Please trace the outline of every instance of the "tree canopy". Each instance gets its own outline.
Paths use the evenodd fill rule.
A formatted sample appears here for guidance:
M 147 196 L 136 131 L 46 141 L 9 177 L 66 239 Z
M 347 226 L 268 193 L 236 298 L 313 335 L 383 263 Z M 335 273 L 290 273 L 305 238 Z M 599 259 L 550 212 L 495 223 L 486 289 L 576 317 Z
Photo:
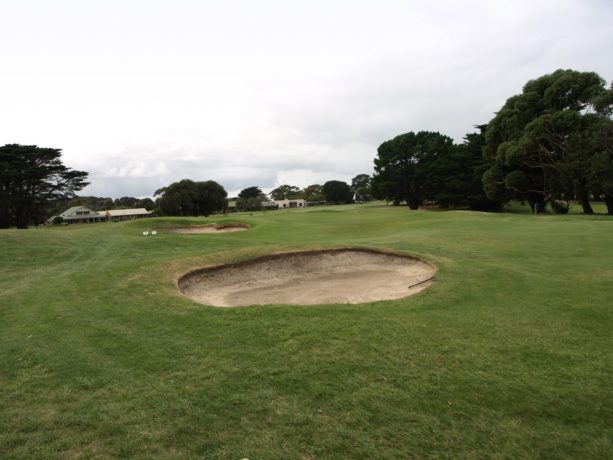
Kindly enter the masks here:
M 51 200 L 65 199 L 74 196 L 74 192 L 82 189 L 89 183 L 85 181 L 89 173 L 82 171 L 72 170 L 64 165 L 61 160 L 61 149 L 49 148 L 43 148 L 33 145 L 8 144 L 0 148 L 0 228 L 7 228 L 13 226 L 20 228 L 26 228 L 32 223 L 41 223 L 45 218 L 44 208 Z
M 487 129 L 487 125 L 474 126 L 479 132 L 467 133 L 462 144 L 457 145 L 445 155 L 438 158 L 434 172 L 438 177 L 438 188 L 428 199 L 435 201 L 442 207 L 460 207 L 467 206 L 471 209 L 483 211 L 495 211 L 500 209 L 501 203 L 488 199 L 483 191 L 482 176 L 488 165 L 482 154 L 482 150 L 485 143 L 485 133 Z
M 353 200 L 353 193 L 350 188 L 348 184 L 341 181 L 333 180 L 325 183 L 322 188 L 322 192 L 325 198 L 326 202 L 331 203 L 339 204 L 346 203 L 351 203 Z
M 214 181 L 195 182 L 188 179 L 184 179 L 156 191 L 155 196 L 159 195 L 157 202 L 158 210 L 162 215 L 179 216 L 208 216 L 213 213 L 223 211 L 226 206 L 227 193 L 223 187 Z
M 255 186 L 251 186 L 244 189 L 239 193 L 238 197 L 245 200 L 252 198 L 256 198 L 259 197 L 264 199 L 265 195 L 259 187 Z
M 441 189 L 442 183 L 441 176 L 436 174 L 436 168 L 440 166 L 440 161 L 437 165 L 438 159 L 451 153 L 454 148 L 452 139 L 437 132 L 421 131 L 417 133 L 410 132 L 398 136 L 391 140 L 384 142 L 378 149 L 378 156 L 375 160 L 375 174 L 373 178 L 373 190 L 377 197 L 396 202 L 405 201 L 411 209 L 417 209 L 425 199 L 433 197 L 436 191 Z
M 613 121 L 605 116 L 593 123 L 584 131 L 570 140 L 570 158 L 568 162 L 571 180 L 573 169 L 581 172 L 584 181 L 583 186 L 595 197 L 604 201 L 609 215 L 613 215 Z M 574 185 L 577 186 L 577 175 L 575 175 Z M 574 167 L 575 163 L 579 163 L 578 167 Z
M 369 188 L 371 179 L 370 175 L 366 174 L 359 174 L 352 178 L 351 184 L 351 188 L 354 192 L 355 191 L 360 188 Z
M 535 212 L 543 212 L 549 202 L 559 211 L 568 210 L 568 199 L 578 199 L 586 213 L 593 212 L 589 202 L 590 197 L 604 199 L 609 213 L 613 214 L 612 164 L 613 100 L 613 86 L 606 89 L 604 80 L 594 73 L 569 70 L 558 70 L 526 83 L 521 94 L 511 97 L 488 124 L 476 126 L 480 132 L 467 134 L 462 144 L 456 146 L 450 138 L 439 133 L 422 131 L 403 134 L 381 144 L 375 163 L 375 174 L 370 185 L 374 196 L 399 204 L 403 200 L 414 210 L 425 201 L 437 203 L 440 207 L 469 205 L 472 209 L 499 210 L 508 200 L 517 199 L 527 201 Z
M 296 199 L 302 197 L 302 192 L 298 187 L 289 185 L 281 185 L 270 192 L 270 195 L 273 200 Z
M 606 127 L 610 121 L 611 97 L 603 79 L 593 72 L 579 72 L 572 70 L 558 70 L 552 73 L 530 81 L 524 87 L 522 93 L 509 98 L 498 113 L 488 124 L 484 153 L 490 164 L 483 177 L 484 190 L 489 198 L 499 201 L 506 201 L 512 198 L 526 200 L 535 212 L 544 212 L 546 204 L 554 198 L 569 198 L 574 195 L 582 204 L 585 212 L 590 212 L 589 194 L 594 192 L 593 176 L 590 172 L 594 158 L 584 142 L 577 141 L 594 134 L 594 126 Z
M 305 200 L 311 202 L 324 201 L 325 199 L 323 195 L 322 186 L 318 184 L 313 184 L 304 188 L 302 192 Z
M 57 202 L 57 206 L 54 213 L 60 213 L 63 209 L 75 206 L 85 206 L 93 210 L 100 211 L 110 209 L 114 209 L 115 203 L 113 199 L 109 197 L 83 196 L 76 196 L 67 200 L 62 200 Z M 148 209 L 152 209 L 152 207 Z
M 367 174 L 359 174 L 352 178 L 351 185 L 351 190 L 353 191 L 355 198 L 359 201 L 368 201 L 372 198 L 371 189 L 371 176 Z

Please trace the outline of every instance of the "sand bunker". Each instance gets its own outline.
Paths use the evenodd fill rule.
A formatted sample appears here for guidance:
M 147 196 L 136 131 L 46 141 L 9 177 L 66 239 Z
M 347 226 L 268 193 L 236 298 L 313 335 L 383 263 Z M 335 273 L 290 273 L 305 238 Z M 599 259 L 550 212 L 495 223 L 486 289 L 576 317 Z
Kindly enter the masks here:
M 166 230 L 174 233 L 187 234 L 214 233 L 223 233 L 245 231 L 249 228 L 247 225 L 235 224 L 208 224 L 206 225 L 193 226 L 185 227 L 180 227 L 170 228 Z
M 188 273 L 179 279 L 178 285 L 181 292 L 196 302 L 219 307 L 228 307 L 267 304 L 288 304 L 299 305 L 345 303 L 351 304 L 402 298 L 418 292 L 431 285 L 436 269 L 430 264 L 414 257 L 357 249 L 332 250 L 288 253 L 264 257 L 243 263 L 199 269 Z

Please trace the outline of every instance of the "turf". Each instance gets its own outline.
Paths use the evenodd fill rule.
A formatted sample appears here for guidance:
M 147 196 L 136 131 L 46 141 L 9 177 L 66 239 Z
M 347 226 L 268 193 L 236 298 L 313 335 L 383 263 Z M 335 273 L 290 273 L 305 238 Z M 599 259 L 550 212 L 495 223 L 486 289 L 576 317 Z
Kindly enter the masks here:
M 0 231 L 0 458 L 100 458 L 117 457 L 295 459 L 329 458 L 613 458 L 613 337 L 613 218 L 607 216 L 502 214 L 417 211 L 377 204 L 231 215 L 206 219 L 157 219 L 43 229 Z M 197 305 L 177 293 L 175 277 L 189 268 L 214 263 L 233 262 L 287 249 L 362 246 L 409 252 L 432 261 L 439 269 L 434 286 L 409 299 L 357 305 L 273 306 L 221 309 Z M 252 226 L 246 233 L 183 235 L 163 232 L 163 227 L 236 220 Z M 142 237 L 142 230 L 160 229 L 158 236 Z

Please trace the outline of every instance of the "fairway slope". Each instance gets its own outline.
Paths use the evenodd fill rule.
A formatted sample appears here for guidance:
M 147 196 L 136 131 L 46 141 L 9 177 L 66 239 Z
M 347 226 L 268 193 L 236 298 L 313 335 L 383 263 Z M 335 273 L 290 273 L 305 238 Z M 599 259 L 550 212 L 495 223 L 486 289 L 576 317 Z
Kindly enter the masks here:
M 613 450 L 613 217 L 601 215 L 484 214 L 467 211 L 416 211 L 375 202 L 354 206 L 335 206 L 202 217 L 160 217 L 122 222 L 0 230 L 0 459 L 132 458 L 173 459 L 354 459 L 611 459 Z M 369 248 L 383 252 L 384 264 L 359 281 L 359 287 L 396 264 L 384 254 L 414 255 L 436 266 L 436 282 L 419 294 L 398 299 L 354 305 L 324 299 L 317 305 L 284 305 L 223 308 L 204 306 L 180 293 L 178 286 L 181 274 L 234 273 L 234 268 L 275 263 L 280 274 L 296 266 L 300 275 L 307 270 L 308 261 L 287 254 L 335 248 Z M 260 289 L 262 295 L 285 290 L 310 301 L 323 290 L 297 275 L 284 286 Z M 170 228 L 210 225 L 248 224 L 248 232 L 186 235 L 164 231 Z M 414 278 L 387 272 L 407 290 Z M 330 296 L 347 285 L 341 277 L 331 281 Z M 346 262 L 347 272 L 365 269 L 366 263 Z M 321 267 L 321 258 L 316 267 L 326 281 L 335 274 Z M 262 270 L 254 281 L 266 280 L 269 275 Z M 156 230 L 156 237 L 143 237 L 143 232 Z M 404 257 L 399 264 L 415 262 Z

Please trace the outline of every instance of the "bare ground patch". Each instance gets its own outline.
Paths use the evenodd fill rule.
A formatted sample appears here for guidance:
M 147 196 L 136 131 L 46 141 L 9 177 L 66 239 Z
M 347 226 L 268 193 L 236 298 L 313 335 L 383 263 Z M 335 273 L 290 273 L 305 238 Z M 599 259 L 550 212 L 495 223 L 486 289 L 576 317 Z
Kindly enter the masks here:
M 221 307 L 231 307 L 264 304 L 285 304 L 302 305 L 344 303 L 352 304 L 402 298 L 417 293 L 432 284 L 436 268 L 429 263 L 411 256 L 361 249 L 339 249 L 277 254 L 258 258 L 247 262 L 199 269 L 187 273 L 178 280 L 178 287 L 184 295 L 199 303 Z

